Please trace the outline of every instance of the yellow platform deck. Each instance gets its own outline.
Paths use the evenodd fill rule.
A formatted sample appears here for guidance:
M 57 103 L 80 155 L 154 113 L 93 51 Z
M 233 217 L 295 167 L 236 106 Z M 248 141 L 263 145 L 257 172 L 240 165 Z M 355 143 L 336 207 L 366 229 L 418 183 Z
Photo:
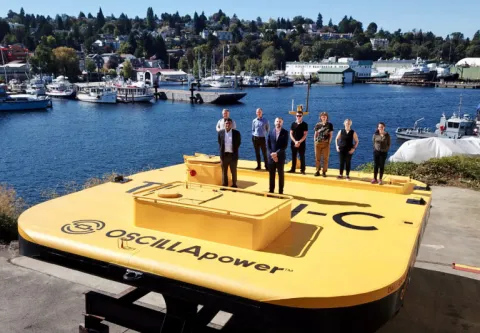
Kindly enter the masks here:
M 352 181 L 336 180 L 337 170 L 329 170 L 327 178 L 313 176 L 315 169 L 307 167 L 306 175 L 285 173 L 284 196 L 268 195 L 268 171 L 254 171 L 256 162 L 239 160 L 238 183 L 240 190 L 228 189 L 224 191 L 214 185 L 205 186 L 208 199 L 194 191 L 184 192 L 185 183 L 180 183 L 180 195 L 187 200 L 195 211 L 195 217 L 178 211 L 164 202 L 175 202 L 181 206 L 185 201 L 158 195 L 164 184 L 187 181 L 190 172 L 185 163 L 128 176 L 131 181 L 124 183 L 107 183 L 43 203 L 29 209 L 19 219 L 19 233 L 24 240 L 50 248 L 215 290 L 256 301 L 290 307 L 309 308 L 332 308 L 353 306 L 379 300 L 399 290 L 415 260 L 421 236 L 427 222 L 431 200 L 431 191 L 414 188 L 426 185 L 403 177 L 384 176 L 385 185 L 370 185 L 371 174 L 351 172 Z M 284 213 L 279 213 L 280 229 L 273 230 L 274 239 L 268 239 L 271 230 L 254 232 L 252 228 L 266 221 L 270 228 L 275 226 L 274 220 L 265 220 L 271 212 L 279 212 L 287 206 L 289 211 L 286 222 Z M 244 216 L 233 224 L 230 214 Z M 204 215 L 202 222 L 195 220 L 207 211 L 218 215 Z M 154 210 L 148 210 L 138 204 L 139 200 Z M 225 214 L 225 226 L 218 214 Z M 261 240 L 255 244 L 253 237 Z

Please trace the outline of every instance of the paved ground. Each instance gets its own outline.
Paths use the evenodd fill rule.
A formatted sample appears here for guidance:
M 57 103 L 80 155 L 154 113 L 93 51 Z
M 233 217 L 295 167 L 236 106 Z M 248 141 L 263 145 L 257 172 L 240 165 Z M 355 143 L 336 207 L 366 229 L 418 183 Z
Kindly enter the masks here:
M 480 192 L 460 189 L 435 187 L 433 191 L 433 206 L 430 217 L 404 306 L 398 315 L 377 333 L 448 333 L 463 332 L 476 333 L 480 332 L 480 275 L 451 269 L 452 262 L 480 267 L 480 220 L 478 216 L 478 209 L 480 201 Z M 12 257 L 12 253 L 5 250 L 0 252 L 0 332 L 78 332 L 78 325 L 83 323 L 84 301 L 84 293 L 95 289 L 110 293 L 119 293 L 128 287 L 123 285 L 60 267 L 43 263 L 24 257 Z M 140 300 L 145 304 L 160 309 L 165 308 L 162 296 L 151 294 Z M 220 313 L 212 322 L 212 326 L 220 328 L 229 320 L 230 314 Z M 110 326 L 110 332 L 128 332 L 117 326 Z

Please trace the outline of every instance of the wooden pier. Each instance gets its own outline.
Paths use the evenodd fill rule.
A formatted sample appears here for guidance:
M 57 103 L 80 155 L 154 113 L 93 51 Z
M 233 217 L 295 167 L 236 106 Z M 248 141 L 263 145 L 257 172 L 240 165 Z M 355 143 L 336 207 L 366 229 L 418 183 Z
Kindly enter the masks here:
M 157 98 L 163 100 L 167 100 L 187 102 L 194 104 L 212 103 L 213 104 L 232 104 L 237 103 L 248 94 L 244 92 L 224 92 L 210 92 L 194 90 L 193 93 L 189 90 L 165 89 L 160 89 L 159 87 L 155 94 Z
M 480 83 L 478 82 L 473 83 L 455 82 L 437 82 L 436 84 L 435 82 L 435 87 L 440 88 L 448 88 L 467 89 L 480 89 Z

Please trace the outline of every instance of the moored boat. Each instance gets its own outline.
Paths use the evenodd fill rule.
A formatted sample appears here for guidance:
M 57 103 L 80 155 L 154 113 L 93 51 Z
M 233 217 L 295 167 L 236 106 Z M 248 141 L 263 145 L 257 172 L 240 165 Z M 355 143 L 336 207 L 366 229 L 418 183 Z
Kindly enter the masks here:
M 115 88 L 108 86 L 99 86 L 95 87 L 87 87 L 77 93 L 77 99 L 81 101 L 95 103 L 109 104 L 113 104 L 117 103 L 117 92 Z
M 50 98 L 43 96 L 35 96 L 27 94 L 8 95 L 6 92 L 6 88 L 4 85 L 0 85 L 0 111 L 24 111 L 33 110 L 46 109 L 52 106 L 52 103 Z
M 155 98 L 153 93 L 150 88 L 146 86 L 144 82 L 135 82 L 133 83 L 117 84 L 115 86 L 117 90 L 117 101 L 122 103 L 137 102 L 154 102 Z

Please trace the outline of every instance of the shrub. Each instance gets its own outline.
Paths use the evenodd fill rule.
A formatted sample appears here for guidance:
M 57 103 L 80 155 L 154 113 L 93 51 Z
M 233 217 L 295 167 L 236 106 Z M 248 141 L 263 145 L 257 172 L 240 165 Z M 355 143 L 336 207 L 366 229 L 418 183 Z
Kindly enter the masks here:
M 4 241 L 8 242 L 12 240 L 17 239 L 17 221 L 18 217 L 25 207 L 25 203 L 22 199 L 17 197 L 15 190 L 4 185 L 0 185 L 0 241 Z
M 418 164 L 410 162 L 395 162 L 387 163 L 385 167 L 385 173 L 395 175 L 410 176 L 414 179 L 421 181 L 430 185 L 445 185 L 472 188 L 480 191 L 480 157 L 473 157 L 460 155 L 448 157 L 431 159 L 422 163 Z M 373 172 L 373 163 L 368 163 L 358 166 L 356 169 L 363 172 Z

